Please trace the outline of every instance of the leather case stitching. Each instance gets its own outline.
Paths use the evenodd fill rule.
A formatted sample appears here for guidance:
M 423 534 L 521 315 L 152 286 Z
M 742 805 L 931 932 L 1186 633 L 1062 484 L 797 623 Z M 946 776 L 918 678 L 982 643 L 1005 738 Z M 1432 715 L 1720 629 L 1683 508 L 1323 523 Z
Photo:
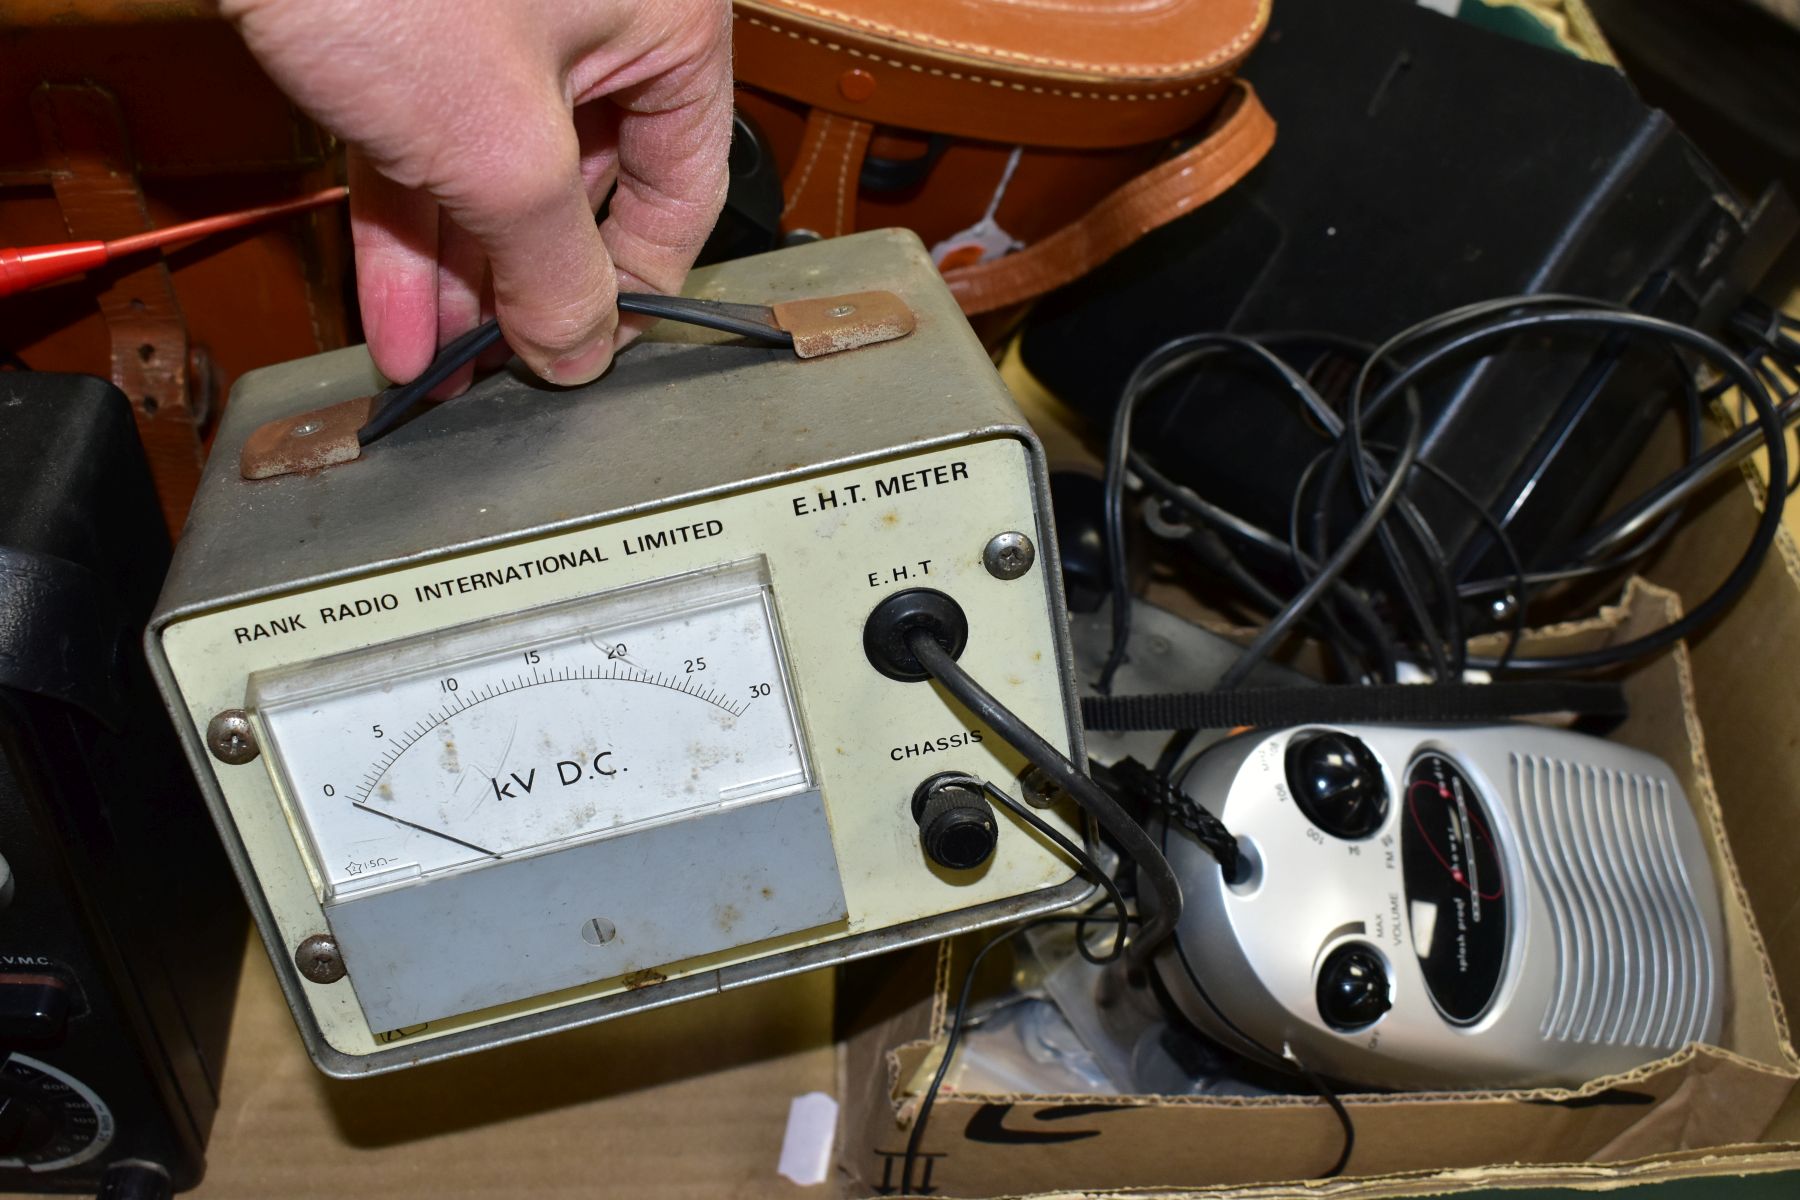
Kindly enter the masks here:
M 1047 95 L 1077 100 L 1093 100 L 1139 102 L 1173 100 L 1205 92 L 1225 81 L 1225 77 L 1216 75 L 1192 86 L 1171 91 L 1143 93 L 1126 93 L 1085 92 L 994 79 L 972 73 L 952 71 L 889 58 L 836 43 L 742 14 L 734 14 L 734 18 L 776 34 L 834 52 L 896 68 L 955 81 L 1040 95 Z
M 921 32 L 912 31 L 799 0 L 780 0 L 780 6 L 827 21 L 906 42 L 1038 66 L 1087 71 L 1098 74 L 1140 78 L 1190 74 L 1231 59 L 1257 37 L 1268 19 L 1270 0 L 1259 0 L 1248 24 L 1231 41 L 1201 59 L 1163 65 L 1096 63 L 1028 54 L 978 43 L 942 38 Z

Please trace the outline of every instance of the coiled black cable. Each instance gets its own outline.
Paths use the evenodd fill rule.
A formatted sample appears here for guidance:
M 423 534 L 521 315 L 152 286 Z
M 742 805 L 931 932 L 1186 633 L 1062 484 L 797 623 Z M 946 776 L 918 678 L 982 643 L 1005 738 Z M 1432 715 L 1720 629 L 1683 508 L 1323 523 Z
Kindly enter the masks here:
M 1165 343 L 1143 361 L 1124 392 L 1133 407 L 1151 389 L 1218 352 L 1247 353 L 1259 364 L 1272 346 L 1310 343 L 1363 357 L 1338 416 L 1292 367 L 1275 369 L 1283 383 L 1302 397 L 1309 425 L 1331 440 L 1297 485 L 1285 541 L 1173 482 L 1130 445 L 1131 412 L 1116 413 L 1109 457 L 1111 496 L 1121 493 L 1126 465 L 1153 491 L 1227 537 L 1270 554 L 1284 550 L 1303 587 L 1251 647 L 1227 681 L 1241 678 L 1323 600 L 1316 625 L 1339 657 L 1390 678 L 1381 661 L 1403 642 L 1422 651 L 1437 679 L 1455 679 L 1465 665 L 1491 671 L 1582 671 L 1614 666 L 1654 652 L 1714 621 L 1742 592 L 1770 551 L 1790 480 L 1782 427 L 1800 417 L 1800 391 L 1788 393 L 1774 370 L 1800 367 L 1800 322 L 1750 307 L 1731 321 L 1732 335 L 1749 348 L 1743 355 L 1699 331 L 1595 299 L 1551 294 L 1498 298 L 1440 314 L 1374 346 L 1327 334 L 1198 335 Z M 1689 461 L 1576 541 L 1565 559 L 1527 571 L 1505 525 L 1465 485 L 1416 454 L 1399 474 L 1398 493 L 1371 522 L 1371 505 L 1387 497 L 1398 466 L 1386 447 L 1368 437 L 1369 424 L 1417 389 L 1431 373 L 1466 357 L 1497 353 L 1501 343 L 1531 332 L 1600 334 L 1609 357 L 1633 342 L 1653 341 L 1681 371 Z M 1669 629 L 1588 654 L 1521 658 L 1515 653 L 1535 594 L 1548 586 L 1630 570 L 1673 535 L 1692 496 L 1759 446 L 1769 452 L 1775 485 L 1743 556 L 1719 586 Z M 1454 502 L 1473 512 L 1504 560 L 1506 572 L 1489 579 L 1457 578 L 1432 530 L 1406 493 L 1409 476 L 1430 476 Z M 1495 609 L 1511 628 L 1499 655 L 1466 657 L 1458 602 L 1506 592 Z M 1108 666 L 1116 668 L 1129 630 L 1121 502 L 1108 509 L 1108 548 L 1114 576 L 1114 642 Z M 1710 447 L 1700 447 L 1701 405 L 1733 385 L 1757 419 Z M 1395 591 L 1383 617 L 1380 594 L 1347 584 L 1341 575 L 1372 539 L 1389 565 Z M 1330 513 L 1342 476 L 1349 475 L 1362 510 L 1346 544 L 1330 545 Z M 1724 378 L 1702 392 L 1686 355 L 1710 361 Z M 1262 588 L 1246 592 L 1267 609 Z M 1323 575 L 1331 581 L 1320 595 L 1314 584 Z M 1428 606 L 1421 584 L 1435 594 Z
M 1713 622 L 1745 590 L 1765 559 L 1779 529 L 1788 472 L 1785 435 L 1781 419 L 1755 372 L 1741 358 L 1709 335 L 1671 322 L 1626 310 L 1589 308 L 1513 314 L 1481 323 L 1420 354 L 1399 370 L 1367 404 L 1370 413 L 1405 391 L 1408 384 L 1427 371 L 1470 350 L 1532 328 L 1595 328 L 1613 330 L 1637 337 L 1652 335 L 1685 345 L 1710 359 L 1737 383 L 1758 413 L 1758 427 L 1769 455 L 1771 491 L 1750 542 L 1735 568 L 1711 594 L 1679 619 L 1647 635 L 1584 653 L 1514 659 L 1507 665 L 1513 670 L 1585 671 L 1629 662 L 1664 648 Z M 1360 391 L 1353 391 L 1349 426 L 1359 430 L 1364 417 Z M 1472 665 L 1493 668 L 1495 659 L 1471 659 Z

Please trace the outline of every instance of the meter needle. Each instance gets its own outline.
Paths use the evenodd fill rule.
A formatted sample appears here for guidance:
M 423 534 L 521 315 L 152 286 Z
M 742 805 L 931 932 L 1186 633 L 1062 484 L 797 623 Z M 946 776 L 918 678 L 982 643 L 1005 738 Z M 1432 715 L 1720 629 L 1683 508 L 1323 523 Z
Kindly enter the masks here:
M 408 828 L 427 833 L 496 859 L 503 857 L 493 851 L 427 826 L 408 821 L 359 801 L 352 801 L 353 806 Z

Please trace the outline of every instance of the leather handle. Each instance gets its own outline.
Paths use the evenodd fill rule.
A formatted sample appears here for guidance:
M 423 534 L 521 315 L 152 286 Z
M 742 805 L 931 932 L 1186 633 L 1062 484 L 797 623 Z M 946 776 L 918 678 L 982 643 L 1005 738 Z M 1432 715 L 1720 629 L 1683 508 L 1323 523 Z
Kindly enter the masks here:
M 1194 146 L 1121 185 L 1080 218 L 1026 248 L 999 259 L 951 269 L 943 274 L 965 314 L 976 315 L 1022 303 L 1080 277 L 1155 229 L 1217 197 L 1245 176 L 1272 147 L 1277 125 L 1247 82 L 1236 80 L 1209 133 Z

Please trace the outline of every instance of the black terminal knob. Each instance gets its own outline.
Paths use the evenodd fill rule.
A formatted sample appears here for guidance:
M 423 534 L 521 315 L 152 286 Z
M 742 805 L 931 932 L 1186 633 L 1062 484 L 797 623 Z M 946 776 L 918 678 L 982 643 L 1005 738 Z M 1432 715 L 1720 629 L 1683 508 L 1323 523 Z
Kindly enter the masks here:
M 1322 965 L 1316 987 L 1316 1000 L 1320 1014 L 1327 1025 L 1340 1032 L 1349 1032 L 1370 1026 L 1392 1006 L 1389 978 L 1383 961 L 1374 950 L 1364 944 L 1348 943 L 1332 951 Z
M 174 1193 L 171 1180 L 166 1170 L 158 1164 L 142 1160 L 128 1160 L 113 1163 L 103 1175 L 95 1200 L 170 1200 Z
M 1329 731 L 1299 735 L 1290 741 L 1286 755 L 1286 778 L 1295 800 L 1307 817 L 1323 830 L 1343 839 L 1366 838 L 1380 827 L 1387 815 L 1388 793 L 1378 760 L 1361 740 L 1344 733 Z
M 70 998 L 68 984 L 60 977 L 42 974 L 22 973 L 2 973 L 0 977 L 0 1043 L 51 1039 L 62 1034 L 69 1018 Z
M 964 776 L 933 776 L 920 785 L 913 795 L 913 814 L 919 826 L 921 847 L 931 861 L 948 870 L 965 871 L 979 867 L 991 857 L 996 847 L 999 831 L 993 808 L 976 783 Z

